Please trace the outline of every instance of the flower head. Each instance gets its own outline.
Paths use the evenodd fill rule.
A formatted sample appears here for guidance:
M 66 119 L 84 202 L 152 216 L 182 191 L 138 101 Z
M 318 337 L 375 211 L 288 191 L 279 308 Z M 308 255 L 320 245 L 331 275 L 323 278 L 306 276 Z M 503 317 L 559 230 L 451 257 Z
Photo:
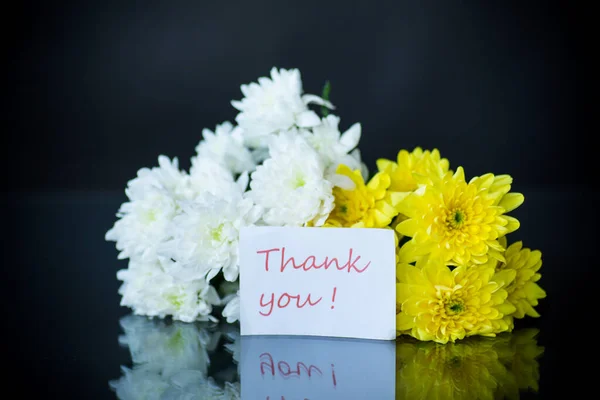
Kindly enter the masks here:
M 174 218 L 170 228 L 171 239 L 161 246 L 160 253 L 167 258 L 176 261 L 167 268 L 170 273 L 179 280 L 190 281 L 198 279 L 205 279 L 210 280 L 221 271 L 227 281 L 234 281 L 238 278 L 239 270 L 239 233 L 242 227 L 252 226 L 260 217 L 260 208 L 255 206 L 249 198 L 243 198 L 241 194 L 224 197 L 218 197 L 208 193 L 204 193 L 191 202 L 181 204 L 182 213 Z
M 129 200 L 121 205 L 117 215 L 118 219 L 110 230 L 105 235 L 106 240 L 115 241 L 117 249 L 120 250 L 119 259 L 134 258 L 149 262 L 156 262 L 156 251 L 158 247 L 167 237 L 167 227 L 178 211 L 177 200 L 192 196 L 188 176 L 178 169 L 178 162 L 176 158 L 171 161 L 166 156 L 159 156 L 159 166 L 151 169 L 143 168 L 138 171 L 137 177 L 128 182 L 126 193 Z
M 211 195 L 223 198 L 233 196 L 238 196 L 246 190 L 249 178 L 247 173 L 242 173 L 236 181 L 231 171 L 218 162 L 210 158 L 204 158 L 198 157 L 192 159 L 192 164 L 189 177 L 190 185 L 195 195 L 189 200 L 193 200 L 197 197 L 206 193 L 210 193 Z
M 199 320 L 209 320 L 213 305 L 218 305 L 220 300 L 214 287 L 210 286 L 206 280 L 200 279 L 184 282 L 177 281 L 169 274 L 165 272 L 165 268 L 161 262 L 147 263 L 141 263 L 131 260 L 128 269 L 120 270 L 117 274 L 117 279 L 124 281 L 118 292 L 122 295 L 121 305 L 133 308 L 135 315 L 156 316 L 163 318 L 172 314 L 173 319 L 188 322 Z
M 401 150 L 397 156 L 397 162 L 385 159 L 376 160 L 379 171 L 389 173 L 391 180 L 390 190 L 402 192 L 413 191 L 417 189 L 419 183 L 424 183 L 432 179 L 441 179 L 449 170 L 449 163 L 447 159 L 441 157 L 438 149 L 423 151 L 420 147 L 416 147 L 410 154 L 407 150 Z
M 202 131 L 203 140 L 196 146 L 197 158 L 209 158 L 224 166 L 230 171 L 235 174 L 239 174 L 248 171 L 253 171 L 256 165 L 249 149 L 244 144 L 241 128 L 233 126 L 229 121 L 216 126 L 214 133 L 207 128 Z M 191 162 L 195 165 L 195 157 Z
M 361 137 L 361 125 L 357 122 L 342 134 L 338 127 L 341 118 L 331 114 L 321 120 L 321 124 L 313 127 L 311 131 L 304 131 L 304 135 L 308 142 L 317 152 L 320 156 L 326 170 L 326 175 L 329 176 L 334 173 L 339 165 L 343 164 L 349 167 L 353 170 L 360 169 L 364 179 L 367 179 L 366 172 L 366 166 L 361 162 L 360 153 L 356 147 Z
M 503 287 L 514 279 L 514 271 L 505 271 L 494 275 L 494 266 L 488 265 L 474 268 L 458 267 L 453 270 L 435 260 L 423 260 L 419 266 L 400 263 L 397 269 L 397 302 L 399 309 L 397 316 L 397 330 L 421 340 L 432 340 L 439 343 L 453 342 L 468 336 L 476 335 L 493 336 L 508 329 L 508 325 L 503 319 L 504 315 L 514 312 L 515 307 L 505 301 L 508 294 Z
M 256 204 L 264 208 L 263 220 L 267 225 L 276 226 L 322 226 L 333 207 L 332 185 L 324 176 L 324 167 L 318 154 L 306 141 L 303 136 L 291 130 L 274 137 L 269 147 L 270 157 L 252 173 L 250 185 L 251 189 L 247 194 Z
M 546 297 L 546 293 L 537 283 L 541 277 L 539 271 L 542 265 L 541 254 L 539 250 L 532 250 L 528 248 L 523 248 L 523 244 L 519 241 L 512 244 L 507 248 L 504 254 L 505 262 L 498 262 L 496 268 L 498 272 L 509 270 L 515 271 L 516 277 L 506 288 L 508 295 L 507 302 L 511 303 L 516 309 L 514 313 L 510 315 L 507 320 L 512 327 L 512 317 L 517 318 L 523 318 L 527 315 L 533 317 L 540 317 L 539 313 L 533 308 L 538 305 L 538 300 Z M 501 244 L 506 244 L 505 238 L 502 239 Z
M 308 109 L 308 104 L 312 103 L 333 108 L 330 103 L 314 95 L 303 95 L 302 83 L 299 70 L 295 69 L 291 70 L 272 68 L 270 78 L 264 77 L 259 78 L 257 83 L 251 83 L 247 85 L 241 85 L 241 90 L 245 97 L 240 101 L 232 101 L 232 105 L 241 112 L 236 117 L 237 123 L 243 130 L 246 143 L 252 147 L 266 147 L 271 134 L 288 130 L 294 127 L 304 128 L 319 125 L 321 121 L 316 113 Z
M 504 261 L 502 253 L 504 249 L 498 241 L 499 238 L 519 228 L 519 220 L 505 214 L 518 207 L 525 200 L 521 193 L 508 193 L 513 179 L 509 176 L 488 174 L 474 178 L 470 182 L 466 183 L 463 170 L 460 166 L 455 173 L 448 172 L 441 179 L 434 181 L 429 185 L 424 185 L 409 194 L 399 203 L 398 210 L 408 218 L 400 223 L 395 228 L 401 234 L 412 238 L 404 244 L 399 253 L 400 261 L 411 262 L 425 255 L 440 259 L 451 265 L 467 265 L 471 263 L 482 264 L 490 257 L 494 259 Z
M 337 185 L 333 189 L 333 194 L 335 198 L 335 206 L 325 225 L 340 227 L 357 227 L 378 228 L 387 227 L 397 213 L 396 206 L 400 199 L 398 193 L 388 191 L 390 180 L 388 175 L 384 173 L 377 173 L 366 185 L 359 170 L 352 171 L 347 165 L 338 165 L 334 181 Z

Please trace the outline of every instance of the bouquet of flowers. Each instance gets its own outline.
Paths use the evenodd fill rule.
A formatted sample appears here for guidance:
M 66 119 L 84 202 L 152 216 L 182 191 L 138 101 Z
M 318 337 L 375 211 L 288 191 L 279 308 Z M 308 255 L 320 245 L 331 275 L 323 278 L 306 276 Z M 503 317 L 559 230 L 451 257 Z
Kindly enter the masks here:
M 488 173 L 468 180 L 462 167 L 453 170 L 437 149 L 400 150 L 396 160 L 378 159 L 376 172 L 370 175 L 358 149 L 362 126 L 357 122 L 341 133 L 339 117 L 330 113 L 336 108 L 329 100 L 330 85 L 326 83 L 321 96 L 304 94 L 299 70 L 272 69 L 270 76 L 240 87 L 244 98 L 231 104 L 238 110 L 236 125 L 224 121 L 213 130 L 204 129 L 189 171 L 180 170 L 177 158 L 158 157 L 158 167 L 141 169 L 125 188 L 128 200 L 120 207 L 114 227 L 106 233 L 106 240 L 115 241 L 121 259 L 129 258 L 128 268 L 118 272 L 123 306 L 131 307 L 136 315 L 167 317 L 183 321 L 214 320 L 217 308 L 230 324 L 239 318 L 238 278 L 239 274 L 238 247 L 240 228 L 252 226 L 379 228 L 395 230 L 397 241 L 397 333 L 442 343 L 474 335 L 491 336 L 514 328 L 513 318 L 538 317 L 534 308 L 545 294 L 536 282 L 540 279 L 541 253 L 523 247 L 521 241 L 508 245 L 506 235 L 519 228 L 519 221 L 507 214 L 523 203 L 524 195 L 511 192 L 512 177 Z

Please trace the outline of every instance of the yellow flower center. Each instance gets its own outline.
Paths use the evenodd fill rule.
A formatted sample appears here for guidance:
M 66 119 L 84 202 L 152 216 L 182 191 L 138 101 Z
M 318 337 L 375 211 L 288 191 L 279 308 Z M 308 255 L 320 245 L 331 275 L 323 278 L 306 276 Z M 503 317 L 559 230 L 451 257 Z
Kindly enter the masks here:
M 222 241 L 222 236 L 223 232 L 224 224 L 221 224 L 211 230 L 211 234 L 210 235 L 212 240 L 215 241 L 219 242 Z
M 177 309 L 178 309 L 183 305 L 184 301 L 184 299 L 182 295 L 175 294 L 171 294 L 167 296 L 167 301 L 168 301 Z
M 465 212 L 463 210 L 459 209 L 455 209 L 450 212 L 449 217 L 447 217 L 447 222 L 446 222 L 449 229 L 460 229 L 460 227 L 462 227 L 465 222 L 466 218 Z
M 348 191 L 335 187 L 333 193 L 336 199 L 336 205 L 332 213 L 334 217 L 345 222 L 346 224 L 351 225 L 361 220 L 369 209 L 369 205 L 373 202 L 369 197 L 368 193 L 364 189 L 360 188 L 350 191 Z
M 460 313 L 464 311 L 464 305 L 460 300 L 449 305 L 447 303 L 446 308 L 446 310 L 448 314 L 455 314 Z
M 295 177 L 292 183 L 293 188 L 296 189 L 303 187 L 306 183 L 305 177 L 301 174 L 300 174 L 296 176 Z
M 436 318 L 443 320 L 452 320 L 459 318 L 459 314 L 463 314 L 467 309 L 464 299 L 464 292 L 462 287 L 458 286 L 454 288 L 438 287 L 437 300 L 434 307 Z
M 149 224 L 156 221 L 157 217 L 157 211 L 154 209 L 150 209 L 145 211 L 142 217 L 142 219 L 145 223 Z

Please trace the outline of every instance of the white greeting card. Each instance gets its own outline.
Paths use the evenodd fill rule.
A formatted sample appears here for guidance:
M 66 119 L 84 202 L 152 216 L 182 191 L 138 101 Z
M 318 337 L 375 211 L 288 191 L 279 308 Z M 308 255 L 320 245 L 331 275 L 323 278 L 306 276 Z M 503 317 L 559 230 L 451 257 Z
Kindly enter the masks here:
M 395 289 L 396 285 L 394 232 L 390 229 L 258 227 L 242 229 L 240 243 L 240 319 L 242 335 L 306 335 L 388 340 L 396 339 L 395 320 Z

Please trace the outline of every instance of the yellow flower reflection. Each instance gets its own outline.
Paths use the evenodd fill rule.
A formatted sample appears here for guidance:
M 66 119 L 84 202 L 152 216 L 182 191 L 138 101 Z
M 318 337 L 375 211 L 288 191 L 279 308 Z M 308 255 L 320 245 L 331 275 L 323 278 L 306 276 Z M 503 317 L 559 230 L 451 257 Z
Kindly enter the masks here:
M 397 360 L 396 399 L 450 399 L 478 400 L 495 399 L 518 399 L 520 391 L 528 390 L 537 391 L 539 378 L 538 358 L 542 355 L 544 348 L 537 345 L 536 337 L 539 331 L 533 329 L 502 334 L 494 338 L 472 337 L 456 343 L 439 344 L 432 342 L 421 342 L 409 337 L 401 337 L 397 342 L 396 356 Z

